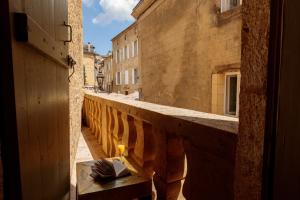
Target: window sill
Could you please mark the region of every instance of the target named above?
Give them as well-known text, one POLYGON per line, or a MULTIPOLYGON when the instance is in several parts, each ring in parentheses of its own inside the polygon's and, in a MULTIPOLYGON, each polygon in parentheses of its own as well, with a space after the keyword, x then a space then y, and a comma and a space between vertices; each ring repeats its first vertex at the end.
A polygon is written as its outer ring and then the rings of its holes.
POLYGON ((236 7, 235 7, 227 11, 220 13, 222 12, 218 12, 217 15, 217 25, 220 26, 224 24, 228 23, 233 20, 239 18, 241 18, 241 5, 236 7))

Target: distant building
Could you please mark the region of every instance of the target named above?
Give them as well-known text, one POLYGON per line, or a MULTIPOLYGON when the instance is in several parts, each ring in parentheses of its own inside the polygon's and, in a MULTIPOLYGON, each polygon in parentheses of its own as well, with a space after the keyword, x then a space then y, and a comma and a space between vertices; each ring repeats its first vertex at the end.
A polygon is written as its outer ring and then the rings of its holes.
POLYGON ((112 61, 112 56, 111 52, 104 56, 103 57, 103 76, 104 74, 103 89, 108 92, 110 92, 109 93, 113 91, 114 79, 114 73, 112 65, 113 59, 112 61))
POLYGON ((98 85, 99 80, 98 78, 102 63, 101 63, 103 59, 101 55, 100 55, 95 52, 95 48, 92 44, 88 43, 89 44, 84 44, 83 51, 83 70, 84 86, 87 87, 98 87, 99 83, 98 85))
POLYGON ((136 23, 135 22, 112 39, 113 60, 112 64, 114 75, 114 81, 113 92, 116 92, 124 94, 128 94, 139 90, 141 84, 140 75, 141 71, 141 67, 139 63, 139 57, 138 36, 136 23))
POLYGON ((144 101, 207 112, 225 115, 237 116, 239 107, 240 70, 241 50, 241 32, 242 28, 241 9, 242 0, 229 0, 197 1, 167 0, 144 0, 139 2, 133 10, 132 14, 137 20, 136 25, 139 35, 139 57, 142 68, 141 74, 141 78, 144 84, 140 85, 144 101))

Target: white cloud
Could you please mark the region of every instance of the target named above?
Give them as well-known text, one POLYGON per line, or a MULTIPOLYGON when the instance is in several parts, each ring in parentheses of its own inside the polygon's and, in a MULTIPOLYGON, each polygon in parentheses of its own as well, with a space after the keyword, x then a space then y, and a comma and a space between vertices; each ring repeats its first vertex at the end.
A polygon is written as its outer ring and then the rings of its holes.
POLYGON ((102 8, 103 12, 99 13, 93 20, 94 25, 95 24, 100 24, 105 25, 109 24, 113 21, 121 21, 119 22, 126 21, 131 21, 134 19, 131 15, 132 10, 139 0, 100 0, 99 3, 102 8))
POLYGON ((82 0, 83 4, 88 7, 92 6, 94 2, 94 0, 82 0))

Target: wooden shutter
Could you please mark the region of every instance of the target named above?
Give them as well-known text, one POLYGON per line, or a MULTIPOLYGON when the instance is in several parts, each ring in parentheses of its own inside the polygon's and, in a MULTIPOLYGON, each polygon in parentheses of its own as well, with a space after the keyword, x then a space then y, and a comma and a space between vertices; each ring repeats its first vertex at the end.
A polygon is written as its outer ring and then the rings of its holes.
POLYGON ((125 47, 123 47, 123 60, 125 60, 125 47))
POLYGON ((130 57, 130 45, 128 45, 127 48, 127 59, 131 58, 130 57))
POLYGON ((116 72, 115 79, 115 84, 118 85, 118 72, 116 72))
POLYGON ((136 49, 137 47, 136 52, 137 57, 138 56, 139 50, 139 45, 138 40, 136 40, 137 44, 136 49))
POLYGON ((129 75, 128 70, 125 70, 125 85, 128 85, 129 83, 129 75))
POLYGON ((134 57, 134 42, 132 42, 132 57, 134 57))
POLYGON ((30 45, 43 53, 53 60, 63 65, 63 66, 67 66, 68 44, 68 40, 72 39, 71 32, 71 27, 67 26, 68 22, 68 13, 67 4, 66 0, 45 0, 41 1, 27 0, 23 0, 24 10, 15 14, 15 18, 16 40, 22 42, 26 42, 30 45))
POLYGON ((132 84, 135 84, 135 70, 136 69, 132 68, 132 84))

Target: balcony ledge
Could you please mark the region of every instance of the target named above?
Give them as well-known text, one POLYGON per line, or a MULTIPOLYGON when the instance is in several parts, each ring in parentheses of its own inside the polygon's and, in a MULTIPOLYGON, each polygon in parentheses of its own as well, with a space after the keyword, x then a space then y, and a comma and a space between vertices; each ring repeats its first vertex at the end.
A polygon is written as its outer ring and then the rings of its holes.
POLYGON ((112 107, 116 106, 121 111, 137 117, 141 118, 154 124, 159 124, 163 126, 168 129, 172 130, 177 129, 176 133, 177 132, 191 130, 193 133, 197 127, 207 127, 222 130, 226 132, 237 134, 238 132, 238 118, 207 113, 186 109, 167 106, 146 102, 139 101, 117 97, 108 94, 102 93, 96 94, 88 90, 85 90, 86 97, 92 99, 97 99, 101 98, 101 101, 105 101, 106 104, 112 106, 112 107), (192 123, 194 125, 191 127, 192 123))

